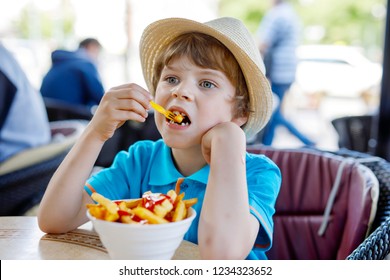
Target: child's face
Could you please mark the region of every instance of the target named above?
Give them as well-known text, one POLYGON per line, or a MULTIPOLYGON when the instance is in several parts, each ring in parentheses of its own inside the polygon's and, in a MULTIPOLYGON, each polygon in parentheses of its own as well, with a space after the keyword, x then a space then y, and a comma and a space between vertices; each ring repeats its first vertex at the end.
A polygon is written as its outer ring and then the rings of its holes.
POLYGON ((186 115, 182 123, 183 124, 169 123, 162 114, 155 114, 156 125, 167 145, 173 148, 188 148, 196 145, 200 145, 202 137, 207 131, 219 123, 233 121, 233 109, 235 93, 236 90, 224 73, 217 70, 201 68, 186 57, 180 57, 171 61, 169 65, 165 66, 162 71, 160 79, 157 85, 155 97, 157 103, 169 110, 174 112, 176 111, 186 115))

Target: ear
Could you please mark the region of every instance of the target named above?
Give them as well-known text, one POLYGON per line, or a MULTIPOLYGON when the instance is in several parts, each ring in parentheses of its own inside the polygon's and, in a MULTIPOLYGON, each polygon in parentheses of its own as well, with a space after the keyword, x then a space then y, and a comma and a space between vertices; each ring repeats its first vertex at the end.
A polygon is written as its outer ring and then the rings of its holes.
POLYGON ((232 122, 236 123, 237 125, 241 127, 242 126, 248 121, 248 117, 246 116, 242 116, 244 117, 237 117, 232 119, 232 122))

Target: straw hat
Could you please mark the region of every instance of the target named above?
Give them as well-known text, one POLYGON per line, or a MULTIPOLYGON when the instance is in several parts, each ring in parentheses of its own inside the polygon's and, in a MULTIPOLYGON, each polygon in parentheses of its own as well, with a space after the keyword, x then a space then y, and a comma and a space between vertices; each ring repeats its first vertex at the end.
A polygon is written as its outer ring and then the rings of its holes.
POLYGON ((261 130, 267 123, 272 113, 273 108, 272 104, 273 98, 269 83, 265 75, 265 68, 258 49, 251 35, 242 22, 234 18, 224 17, 204 23, 200 23, 195 21, 181 18, 170 18, 157 21, 147 26, 142 35, 140 43, 140 56, 144 77, 149 90, 154 94, 153 77, 153 70, 155 66, 156 58, 166 45, 167 45, 178 36, 185 33, 197 32, 206 34, 217 39, 228 48, 235 57, 241 68, 245 78, 249 92, 250 108, 251 112, 247 122, 243 127, 247 137, 251 137, 261 130))

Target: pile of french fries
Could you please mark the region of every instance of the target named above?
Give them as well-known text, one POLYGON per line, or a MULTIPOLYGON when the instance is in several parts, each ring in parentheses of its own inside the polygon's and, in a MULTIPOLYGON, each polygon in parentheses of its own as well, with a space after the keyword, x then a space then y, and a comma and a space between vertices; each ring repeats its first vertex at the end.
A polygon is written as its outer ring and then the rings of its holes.
POLYGON ((177 194, 175 190, 169 190, 166 194, 147 192, 143 194, 142 198, 130 200, 111 201, 97 192, 93 192, 91 196, 92 198, 98 204, 87 204, 90 214, 98 219, 129 224, 161 224, 183 220, 187 217, 188 208, 197 203, 197 198, 195 198, 184 200, 184 193, 177 194))

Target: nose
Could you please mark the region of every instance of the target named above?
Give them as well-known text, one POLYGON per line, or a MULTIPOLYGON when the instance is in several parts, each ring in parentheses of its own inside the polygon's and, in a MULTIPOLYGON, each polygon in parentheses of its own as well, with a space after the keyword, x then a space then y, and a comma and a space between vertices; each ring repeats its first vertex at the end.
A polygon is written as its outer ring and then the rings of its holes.
POLYGON ((185 85, 184 83, 181 83, 172 89, 172 95, 173 97, 188 101, 192 100, 193 98, 190 87, 185 85))

